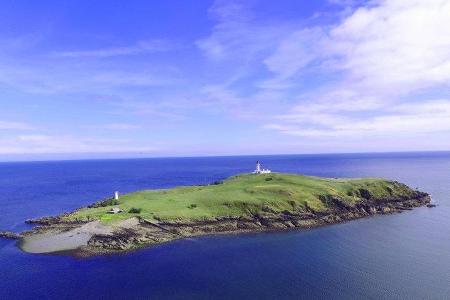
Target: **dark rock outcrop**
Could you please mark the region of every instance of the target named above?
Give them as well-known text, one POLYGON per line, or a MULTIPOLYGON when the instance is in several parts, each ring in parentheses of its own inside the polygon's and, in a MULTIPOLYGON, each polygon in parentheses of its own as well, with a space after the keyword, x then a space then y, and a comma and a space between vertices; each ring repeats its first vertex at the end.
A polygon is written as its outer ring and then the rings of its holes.
POLYGON ((65 213, 58 216, 49 216, 26 220, 25 223, 29 224, 38 225, 42 225, 46 226, 53 225, 62 225, 60 224, 72 225, 83 224, 93 220, 79 220, 77 219, 73 220, 69 220, 63 217, 69 215, 69 213, 65 213))

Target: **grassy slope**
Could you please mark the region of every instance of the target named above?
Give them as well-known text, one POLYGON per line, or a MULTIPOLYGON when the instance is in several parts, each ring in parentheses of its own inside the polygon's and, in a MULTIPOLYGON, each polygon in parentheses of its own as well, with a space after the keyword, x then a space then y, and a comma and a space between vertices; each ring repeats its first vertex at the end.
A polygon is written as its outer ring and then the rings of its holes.
POLYGON ((163 190, 145 190, 121 196, 118 206, 125 212, 114 215, 105 214, 112 207, 84 208, 72 214, 69 218, 85 219, 88 217, 108 221, 119 219, 125 219, 138 215, 147 219, 178 219, 182 220, 207 219, 219 216, 238 216, 249 215, 249 212, 258 213, 264 210, 269 210, 277 212, 287 210, 302 210, 308 207, 316 211, 324 211, 333 205, 323 197, 333 196, 350 205, 366 200, 360 196, 360 189, 368 190, 375 199, 394 199, 398 197, 411 195, 414 191, 401 184, 381 179, 330 179, 289 174, 274 173, 261 175, 245 174, 232 177, 218 185, 179 187, 163 190), (140 214, 133 214, 127 213, 131 207, 143 209, 140 214))

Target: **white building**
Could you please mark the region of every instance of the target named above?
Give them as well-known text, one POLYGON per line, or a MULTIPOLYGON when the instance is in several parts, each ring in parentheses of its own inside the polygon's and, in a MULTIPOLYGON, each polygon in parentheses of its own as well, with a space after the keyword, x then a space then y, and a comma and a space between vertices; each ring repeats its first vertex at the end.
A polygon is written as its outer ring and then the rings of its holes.
POLYGON ((123 212, 123 210, 118 207, 113 207, 115 208, 111 208, 108 212, 110 214, 115 214, 123 212))
POLYGON ((266 174, 271 173, 271 170, 267 169, 263 169, 261 166, 261 164, 258 160, 256 163, 256 168, 254 172, 253 170, 253 174, 266 174))

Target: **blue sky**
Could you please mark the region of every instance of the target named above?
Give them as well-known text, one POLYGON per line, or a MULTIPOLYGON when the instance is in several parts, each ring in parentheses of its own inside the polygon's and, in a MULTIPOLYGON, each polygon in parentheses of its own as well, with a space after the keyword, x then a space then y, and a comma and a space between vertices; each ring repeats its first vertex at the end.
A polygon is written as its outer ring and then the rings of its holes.
POLYGON ((24 1, 4 0, 0 5, 0 159, 76 158, 81 157, 168 156, 397 151, 450 150, 450 0, 418 1, 414 0, 358 1, 347 0, 291 1, 24 1))

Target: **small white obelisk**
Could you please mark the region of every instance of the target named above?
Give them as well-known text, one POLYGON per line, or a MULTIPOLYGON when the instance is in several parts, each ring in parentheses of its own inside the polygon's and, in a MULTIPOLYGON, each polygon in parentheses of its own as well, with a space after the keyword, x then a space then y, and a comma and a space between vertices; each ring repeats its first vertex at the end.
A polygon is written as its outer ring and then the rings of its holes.
POLYGON ((119 199, 119 192, 117 191, 115 191, 114 195, 114 199, 117 200, 119 199))

